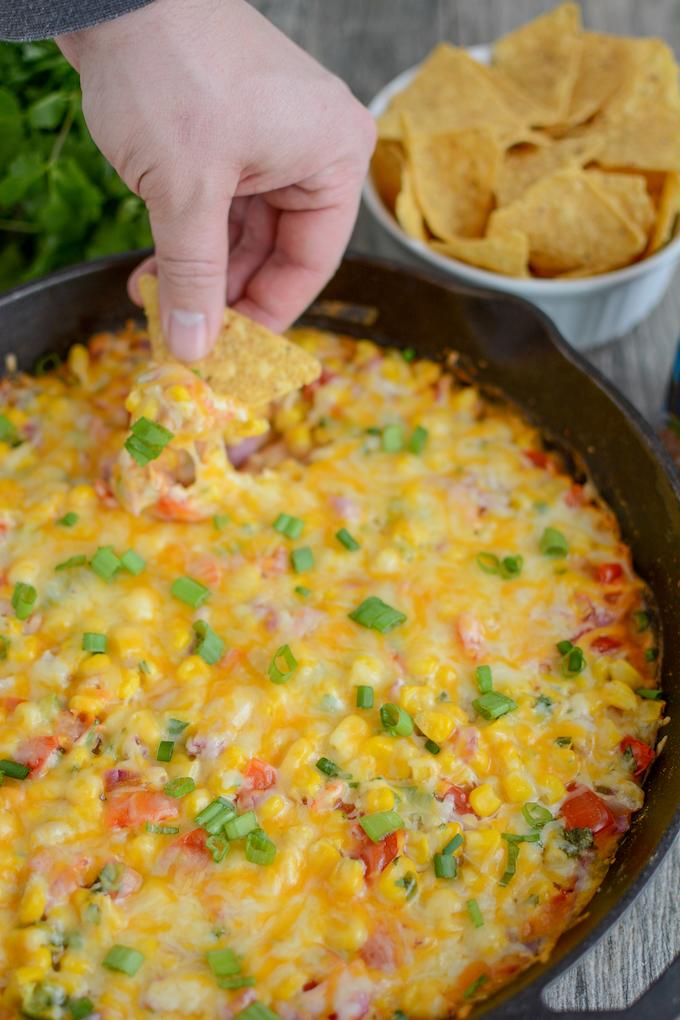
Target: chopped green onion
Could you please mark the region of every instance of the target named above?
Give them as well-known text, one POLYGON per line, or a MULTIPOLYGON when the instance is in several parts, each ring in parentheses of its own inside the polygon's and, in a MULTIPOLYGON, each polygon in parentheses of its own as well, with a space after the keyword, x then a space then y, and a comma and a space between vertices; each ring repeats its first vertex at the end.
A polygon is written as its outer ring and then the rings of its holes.
POLYGON ((206 958, 209 966, 212 972, 216 977, 220 977, 237 974, 241 971, 241 961, 230 948, 224 948, 207 951, 206 958))
POLYGON ((179 833, 180 829, 179 827, 159 824, 146 821, 146 831, 153 834, 168 835, 175 835, 179 833))
POLYGON ((246 836, 251 832, 259 827, 259 825, 254 811, 250 810, 242 814, 228 820, 224 826, 224 830, 225 834, 229 840, 233 840, 242 838, 246 836))
POLYGON ((350 533, 344 527, 338 531, 335 536, 338 541, 349 551, 355 551, 361 548, 360 543, 359 544, 350 533))
POLYGON ((424 745, 425 749, 431 754, 436 755, 440 753, 441 749, 440 745, 428 738, 424 745))
POLYGON ((500 561, 497 555, 487 552, 481 552, 476 557, 476 562, 480 569, 489 574, 496 575, 500 573, 500 561))
POLYGON ((247 835, 245 849, 245 857, 250 862, 262 866, 268 866, 272 864, 276 856, 276 846, 263 830, 258 828, 252 831, 247 835))
POLYGON ((221 513, 213 515, 212 521, 214 529, 218 531, 224 530, 229 523, 230 519, 229 515, 225 513, 221 513))
POLYGON ((311 589, 305 586, 300 585, 294 588, 295 593, 299 595, 304 598, 308 597, 311 593, 311 589))
POLYGON ((30 774, 30 768, 25 764, 6 759, 0 759, 0 774, 12 778, 23 780, 30 774))
POLYGON ((236 814, 236 810, 232 802, 226 799, 220 800, 218 809, 206 820, 201 823, 201 827, 205 829, 210 835, 216 835, 223 829, 227 822, 234 818, 236 814))
POLYGON ((414 731, 414 725, 413 720, 409 714, 403 708, 392 703, 386 703, 380 707, 380 717, 383 728, 393 736, 410 736, 414 731))
POLYGON ((150 675, 151 670, 146 660, 140 660, 138 663, 138 667, 141 672, 147 675, 150 675))
POLYGON ((649 700, 663 700, 663 692, 658 689, 641 688, 636 688, 635 693, 641 698, 649 700))
POLYGON ((373 707, 374 701, 374 689, 368 685, 357 685, 356 706, 363 709, 369 709, 373 707))
POLYGON ((411 348, 405 348, 401 350, 401 355, 404 361, 408 363, 412 362, 416 357, 416 353, 415 349, 411 348))
POLYGON ((478 978, 473 981, 464 992, 464 999, 469 999, 475 996, 480 989, 488 980, 488 975, 482 973, 478 978))
POLYGON ((230 844, 226 837, 220 833, 216 833, 208 836, 206 840, 206 848, 210 853, 214 862, 219 863, 226 857, 230 849, 230 844))
POLYGON ((279 1015, 262 1004, 256 1001, 247 1006, 236 1014, 232 1020, 280 1020, 279 1015))
POLYGON ((174 753, 174 742, 170 740, 161 740, 158 746, 156 757, 156 761, 167 763, 171 761, 174 753))
POLYGON ((582 672, 586 666, 586 661, 582 649, 577 646, 573 646, 569 652, 563 657, 562 670, 564 676, 568 678, 575 676, 582 672))
POLYGON ((366 815, 359 819, 360 826, 372 842, 379 842, 392 833, 404 827, 404 823, 400 816, 393 810, 378 812, 366 815))
POLYGON ((328 777, 336 777, 342 774, 342 771, 339 766, 329 759, 323 756, 316 761, 316 768, 328 777))
POLYGON ((429 435, 428 430, 422 426, 418 425, 415 428, 408 441, 408 449, 411 453, 418 455, 422 453, 428 441, 429 435))
POLYGON ((298 664, 289 646, 286 644, 278 648, 274 655, 268 668, 268 676, 273 683, 279 684, 283 684, 287 682, 296 670, 298 664), (285 670, 281 669, 278 664, 282 660, 281 665, 285 664, 285 670))
POLYGON ((37 591, 33 585, 22 582, 16 582, 11 599, 11 604, 18 620, 26 620, 31 616, 37 597, 37 591))
POLYGON ((520 846, 515 842, 508 842, 507 851, 507 859, 506 868, 499 882, 500 885, 507 886, 510 882, 516 872, 517 862, 519 856, 520 846))
POLYGON ((39 357, 36 362, 33 372, 36 377, 40 377, 58 369, 62 364, 62 358, 57 352, 47 352, 39 357))
POLYGON ((544 710, 548 713, 552 712, 552 707, 554 703, 551 698, 541 693, 536 699, 534 703, 534 707, 544 710))
POLYGON ((466 905, 470 919, 476 928, 482 927, 484 924, 483 916, 476 900, 472 899, 466 902, 466 905))
POLYGON ((403 447, 403 431, 400 425, 392 424, 384 427, 382 431, 381 443, 383 451, 390 453, 395 453, 401 451, 403 447))
POLYGON ((559 653, 563 656, 567 654, 574 647, 571 641, 567 640, 564 640, 557 643, 556 647, 559 653))
POLYGON ((68 1007, 73 1020, 84 1020, 94 1012, 95 1008, 94 1004, 87 996, 69 999, 68 1007))
POLYGON ((456 877, 458 869, 457 859, 452 854, 435 853, 433 860, 435 876, 439 878, 451 879, 456 877))
POLYGON ((255 985, 255 978, 251 976, 246 976, 239 974, 221 977, 217 979, 218 988, 232 990, 255 985))
POLYGON ((500 570, 501 576, 505 579, 511 579, 520 575, 522 570, 524 561, 522 556, 518 554, 517 555, 509 556, 503 558, 500 565, 500 570))
POLYGON ((107 649, 107 635, 94 632, 84 632, 82 639, 82 650, 94 653, 104 653, 107 649))
MULTIPOLYGON (((232 817, 236 813, 236 809, 231 801, 223 797, 219 797, 211 802, 195 816, 195 823, 200 827, 205 828, 227 809, 227 818, 232 817)), ((216 827, 212 826, 214 831, 218 831, 222 823, 216 827)))
POLYGON ((183 576, 176 579, 171 586, 171 594, 180 601, 195 609, 200 607, 206 600, 210 594, 210 590, 200 582, 188 576, 183 576))
POLYGON ((568 541, 562 532, 552 527, 547 527, 542 534, 539 545, 542 554, 554 558, 562 558, 566 557, 569 551, 568 541))
POLYGON ((377 630, 382 633, 386 633, 407 620, 406 615, 390 606, 376 596, 369 596, 354 610, 348 614, 350 619, 367 628, 377 630))
POLYGON ((144 957, 142 953, 135 949, 117 944, 110 949, 103 961, 103 966, 111 970, 123 973, 129 976, 133 976, 137 973, 144 961, 144 957))
POLYGON ((73 527, 77 523, 79 519, 79 515, 74 512, 67 512, 65 515, 58 519, 56 523, 62 526, 69 528, 73 527))
POLYGON ((561 736, 555 739, 555 745, 562 747, 572 747, 572 737, 568 736, 561 736))
POLYGON ((85 565, 87 561, 87 558, 85 554, 77 554, 60 563, 55 566, 55 571, 60 571, 85 565))
POLYGON ((10 641, 5 635, 0 635, 0 661, 6 660, 8 656, 8 652, 10 645, 10 641))
POLYGON ((216 634, 204 620, 199 620, 193 623, 193 629, 199 639, 198 643, 196 647, 196 652, 207 664, 212 665, 216 663, 222 658, 225 648, 225 643, 223 639, 216 634))
POLYGON ((444 846, 441 852, 444 855, 450 855, 463 844, 463 837, 459 832, 444 846))
POLYGON ((290 556, 292 567, 296 573, 301 573, 311 569, 314 565, 314 555, 312 549, 308 546, 304 546, 292 551, 290 556))
POLYGON ((142 417, 135 422, 131 427, 132 434, 126 440, 124 445, 137 464, 143 467, 160 455, 163 450, 173 438, 173 433, 161 425, 146 418, 142 417))
POLYGON ((185 796, 192 792, 195 788, 195 781, 190 777, 178 777, 165 784, 164 791, 167 795, 176 798, 180 798, 185 796))
POLYGON ((0 442, 6 443, 12 447, 21 446, 22 440, 16 428, 5 415, 0 414, 0 442))
POLYGON ((476 668, 475 673, 479 691, 482 695, 492 691, 493 684, 491 667, 487 665, 483 665, 476 668))
POLYGON ((537 803, 533 802, 526 802, 521 810, 528 825, 534 829, 541 829, 544 825, 553 820, 553 815, 548 809, 537 803))
POLYGON ((490 720, 494 720, 499 718, 505 714, 516 709, 517 705, 512 699, 501 693, 495 691, 491 691, 483 694, 472 702, 473 706, 477 712, 485 718, 490 720))
POLYGON ((176 719, 172 718, 167 721, 166 727, 167 731, 170 736, 179 736, 189 725, 189 723, 176 719))
POLYGON ((297 539, 302 534, 304 527, 304 523, 300 518, 283 513, 280 513, 274 522, 273 526, 275 531, 291 539, 297 539))
POLYGON ((633 619, 638 633, 645 632, 649 627, 651 622, 650 613, 644 611, 633 612, 633 619))
POLYGON ((145 560, 137 553, 133 550, 129 549, 120 557, 121 567, 134 576, 139 575, 144 569, 146 565, 145 560))
POLYGON ((650 647, 645 651, 644 655, 645 661, 651 662, 657 660, 659 655, 659 649, 655 647, 650 647))
POLYGON ((110 582, 121 567, 121 562, 119 558, 115 553, 112 546, 107 546, 103 547, 99 547, 90 561, 90 568, 102 579, 110 582))

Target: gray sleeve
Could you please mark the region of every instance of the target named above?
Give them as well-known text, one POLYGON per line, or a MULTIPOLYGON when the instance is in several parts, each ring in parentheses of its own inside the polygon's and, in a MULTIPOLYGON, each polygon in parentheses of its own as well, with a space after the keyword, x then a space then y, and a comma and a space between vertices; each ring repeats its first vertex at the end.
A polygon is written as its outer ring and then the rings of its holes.
POLYGON ((0 39, 12 41, 22 41, 47 38, 88 27, 120 16, 148 4, 152 0, 0 0, 0 39))

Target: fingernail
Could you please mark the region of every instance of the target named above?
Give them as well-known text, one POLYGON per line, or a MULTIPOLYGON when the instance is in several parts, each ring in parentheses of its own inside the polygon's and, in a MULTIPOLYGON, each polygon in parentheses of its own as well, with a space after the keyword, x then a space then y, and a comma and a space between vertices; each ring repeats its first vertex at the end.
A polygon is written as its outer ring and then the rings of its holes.
POLYGON ((169 319, 168 340, 169 347, 175 356, 183 360, 194 361, 205 357, 208 352, 207 322, 206 317, 203 313, 180 309, 173 309, 170 313, 169 319))

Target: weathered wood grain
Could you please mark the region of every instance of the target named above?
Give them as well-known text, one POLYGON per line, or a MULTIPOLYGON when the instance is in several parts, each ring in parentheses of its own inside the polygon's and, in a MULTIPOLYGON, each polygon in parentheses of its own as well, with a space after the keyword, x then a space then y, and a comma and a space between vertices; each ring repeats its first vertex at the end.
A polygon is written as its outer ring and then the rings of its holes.
MULTIPOLYGON (((255 0, 255 6, 292 38, 345 80, 361 100, 367 101, 398 72, 420 60, 439 39, 446 38, 463 45, 485 42, 554 5, 546 0, 310 0, 255 0)), ((554 1009, 619 1008, 630 1004, 680 951, 680 843, 666 859, 656 878, 608 936, 549 991, 548 1000, 554 1009)), ((593 353, 592 359, 652 421, 658 415, 673 353, 680 331, 680 273, 663 301, 646 321, 629 335, 593 353)), ((680 53, 680 3, 676 0, 582 0, 586 26, 622 34, 661 35, 680 53)), ((384 235, 363 209, 351 243, 355 249, 417 264, 403 249, 384 235)))

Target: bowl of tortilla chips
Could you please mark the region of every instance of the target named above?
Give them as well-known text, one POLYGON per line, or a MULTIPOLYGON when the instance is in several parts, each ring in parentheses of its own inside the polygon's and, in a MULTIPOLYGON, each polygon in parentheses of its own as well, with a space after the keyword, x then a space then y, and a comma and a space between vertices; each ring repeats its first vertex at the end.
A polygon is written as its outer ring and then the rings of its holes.
POLYGON ((379 138, 363 198, 380 224, 410 251, 459 279, 523 296, 541 308, 575 347, 590 348, 627 333, 649 313, 667 290, 680 261, 680 89, 676 59, 667 44, 657 38, 628 38, 583 30, 578 5, 567 2, 490 45, 463 49, 443 42, 421 64, 406 71, 382 89, 369 106, 379 125, 379 138))

